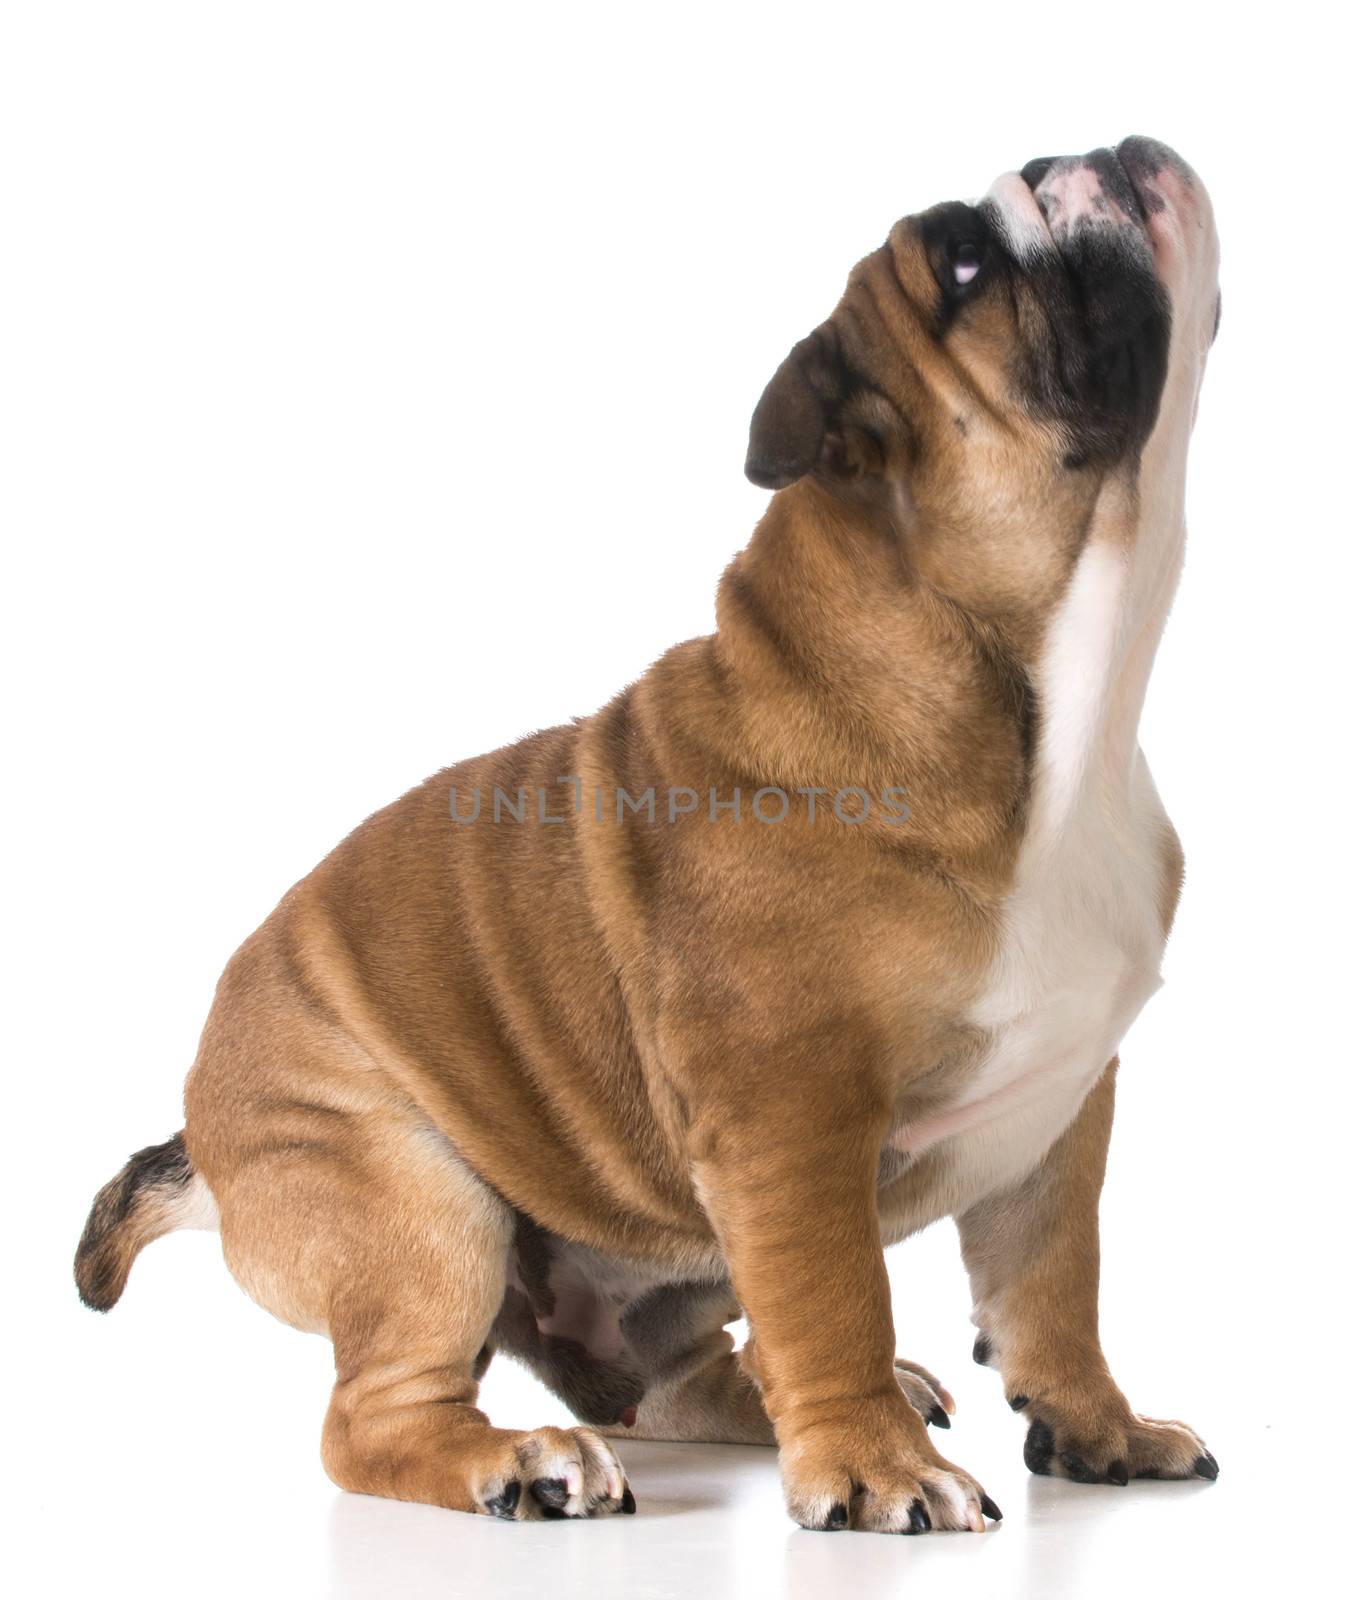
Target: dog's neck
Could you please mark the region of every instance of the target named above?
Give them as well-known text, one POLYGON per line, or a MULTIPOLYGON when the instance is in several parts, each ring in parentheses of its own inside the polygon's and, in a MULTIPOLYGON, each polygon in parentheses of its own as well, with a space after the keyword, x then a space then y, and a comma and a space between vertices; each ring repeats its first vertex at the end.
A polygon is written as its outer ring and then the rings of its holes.
POLYGON ((874 508, 839 499, 809 478, 775 495, 749 546, 730 566, 719 589, 716 648, 734 689, 737 744, 761 780, 777 784, 899 784, 916 796, 915 814, 934 825, 937 842, 983 848, 1017 822, 1053 838, 1090 785, 1126 789, 1137 754, 1136 735, 1148 678, 1182 561, 1181 470, 1152 479, 1146 492, 1136 474, 1109 477, 1099 486, 1082 537, 1058 565, 993 614, 979 611, 918 573, 892 520, 874 508))
POLYGON ((990 621, 918 578, 890 516, 875 506, 843 500, 808 478, 775 495, 747 548, 730 565, 719 588, 715 648, 722 665, 734 718, 727 731, 728 747, 760 782, 786 787, 906 787, 918 824, 909 834, 947 850, 985 850, 1004 838, 1024 802, 1034 715, 1025 655, 1013 641, 1030 618, 990 621))
POLYGON ((1047 618, 1042 645, 1029 669, 1039 714, 1028 830, 1030 868, 1057 847, 1078 821, 1133 808, 1144 776, 1137 738, 1148 680, 1181 568, 1183 545, 1181 503, 1176 518, 1147 518, 1142 515, 1149 501, 1136 474, 1106 479, 1065 587, 1047 618))

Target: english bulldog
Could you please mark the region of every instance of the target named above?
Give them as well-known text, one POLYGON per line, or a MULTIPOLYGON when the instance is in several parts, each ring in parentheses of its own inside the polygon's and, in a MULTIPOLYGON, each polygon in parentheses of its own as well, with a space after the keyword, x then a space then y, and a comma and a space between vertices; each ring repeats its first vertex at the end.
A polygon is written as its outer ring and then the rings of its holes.
POLYGON ((716 632, 678 645, 598 713, 445 769, 362 824, 286 896, 226 967, 186 1086, 186 1129, 135 1156, 97 1195, 75 1261, 83 1300, 111 1308, 144 1244, 179 1226, 218 1227, 227 1265, 251 1297, 287 1323, 332 1339, 337 1377, 322 1434, 323 1465, 340 1487, 523 1522, 634 1511, 616 1438, 775 1445, 790 1517, 809 1530, 981 1531, 1001 1514, 978 1480, 934 1447, 954 1404, 937 1377, 897 1355, 884 1250, 940 1217, 955 1217, 972 1288, 977 1360, 999 1370, 1032 1471, 1092 1483, 1217 1476, 1217 1462, 1193 1428, 1139 1415, 1111 1377, 1097 1338, 1098 1201, 1111 1129, 1118 1044, 1154 988, 1180 888, 1183 856, 1136 739, 1142 700, 1183 557, 1185 453, 1220 309, 1213 210, 1198 176, 1164 145, 1136 136, 1086 155, 1037 160, 998 179, 980 203, 945 203, 902 220, 851 273, 836 310, 790 350, 753 411, 746 473, 773 497, 719 584, 716 632), (498 1429, 475 1404, 484 1370, 499 1349, 523 1362, 566 1402, 579 1426, 498 1429), (751 1337, 737 1349, 727 1325, 745 1315, 751 1337))

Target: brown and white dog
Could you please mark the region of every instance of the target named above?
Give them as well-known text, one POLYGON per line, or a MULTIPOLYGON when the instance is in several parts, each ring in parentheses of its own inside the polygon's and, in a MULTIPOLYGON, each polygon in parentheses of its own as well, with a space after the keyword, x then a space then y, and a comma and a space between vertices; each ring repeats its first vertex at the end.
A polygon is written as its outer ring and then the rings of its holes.
POLYGON ((81 1295, 100 1310, 116 1302, 138 1249, 174 1227, 218 1225, 229 1268, 255 1300, 287 1322, 332 1338, 338 1375, 323 1434, 323 1462, 341 1487, 520 1520, 635 1509, 610 1436, 778 1444, 790 1515, 810 1529, 980 1529, 1000 1514, 976 1480, 936 1451, 925 1423, 945 1425, 952 1400, 925 1368, 897 1360, 883 1248, 951 1214, 972 1280, 978 1351, 1027 1420, 1027 1465, 1087 1482, 1217 1475, 1216 1461, 1189 1427, 1137 1416, 1109 1373, 1097 1339, 1098 1217, 1120 1039, 1153 989, 1181 883, 1181 853, 1136 740, 1143 695, 1182 559, 1185 452, 1219 312, 1216 229, 1204 187, 1172 151, 1138 138, 1004 175, 979 205, 946 204, 904 220, 853 270, 838 308, 778 368, 753 415, 747 473, 776 495, 719 588, 717 633, 679 645, 597 714, 445 770, 362 825, 284 899, 227 966, 186 1087, 186 1131, 136 1156, 97 1196, 76 1260, 81 1295), (479 1378, 499 1347, 528 1364, 585 1425, 503 1431, 475 1407, 479 1378), (725 1329, 741 1313, 753 1335, 739 1351, 725 1329))

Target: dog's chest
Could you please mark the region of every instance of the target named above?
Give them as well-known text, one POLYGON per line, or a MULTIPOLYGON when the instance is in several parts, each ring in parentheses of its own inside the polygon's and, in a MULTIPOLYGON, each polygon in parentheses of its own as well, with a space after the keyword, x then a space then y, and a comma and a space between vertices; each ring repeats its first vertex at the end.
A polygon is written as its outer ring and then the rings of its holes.
POLYGON ((1001 944, 985 988, 966 1019, 982 1031, 984 1052, 948 1107, 900 1130, 897 1145, 914 1154, 945 1141, 950 1166, 965 1167, 982 1188, 1015 1178, 1034 1165, 1075 1114, 1145 1002, 1158 986, 1163 943, 1157 854, 1148 835, 1126 840, 1086 821, 1053 859, 1041 861, 1038 877, 1015 891, 1005 906, 1001 944))
POLYGON ((1038 682, 1042 717, 1026 834, 1001 916, 998 949, 965 1021, 979 1030, 983 1050, 944 1108, 900 1127, 893 1143, 915 1155, 942 1143, 951 1178, 964 1190, 983 1193, 1030 1170, 1073 1117, 1145 1001, 1157 987, 1165 935, 1162 912, 1163 853, 1168 824, 1135 740, 1135 724, 1116 726, 1114 642, 1123 572, 1115 557, 1086 552, 1054 626, 1038 682))

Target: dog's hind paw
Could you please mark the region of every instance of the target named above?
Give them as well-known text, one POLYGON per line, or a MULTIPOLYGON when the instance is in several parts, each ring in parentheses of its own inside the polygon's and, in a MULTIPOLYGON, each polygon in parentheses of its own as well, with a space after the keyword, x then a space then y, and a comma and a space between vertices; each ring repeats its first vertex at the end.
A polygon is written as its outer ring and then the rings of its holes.
POLYGON ((956 1408, 952 1395, 932 1373, 916 1363, 898 1358, 894 1362, 896 1379, 908 1401, 929 1425, 945 1429, 951 1426, 949 1418, 956 1408))
POLYGON ((540 1428, 519 1436, 510 1463, 503 1464, 481 1483, 475 1495, 478 1511, 509 1521, 553 1520, 635 1512, 636 1503, 619 1462, 606 1440, 589 1428, 540 1428))

